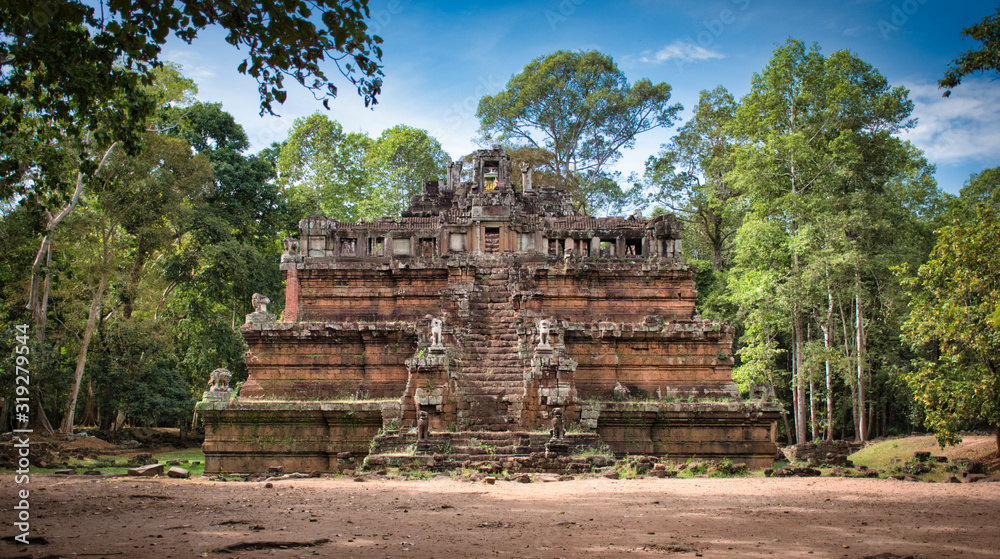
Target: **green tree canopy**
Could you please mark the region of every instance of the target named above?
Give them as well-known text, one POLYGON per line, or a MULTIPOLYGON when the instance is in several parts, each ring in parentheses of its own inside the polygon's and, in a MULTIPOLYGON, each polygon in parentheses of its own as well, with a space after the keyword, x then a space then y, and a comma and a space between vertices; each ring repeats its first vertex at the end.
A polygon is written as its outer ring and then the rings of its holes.
MULTIPOLYGON (((218 26, 227 31, 226 41, 248 53, 237 69, 257 79, 262 113, 273 112, 273 102, 282 103, 287 96, 284 81, 288 77, 314 92, 325 104, 338 93, 337 87, 329 81, 323 63, 333 63, 365 99, 366 105, 375 103, 381 88, 381 38, 369 34, 365 20, 369 15, 366 0, 278 0, 270 2, 238 2, 234 0, 199 0, 184 2, 107 2, 98 14, 94 6, 79 0, 8 0, 0 4, 0 127, 0 199, 21 188, 24 176, 34 167, 43 167, 49 176, 59 164, 44 147, 90 131, 99 147, 118 140, 131 154, 137 149, 147 120, 158 105, 142 88, 152 83, 163 45, 171 34, 190 43, 205 27, 218 26)), ((96 171, 96 163, 88 161, 88 145, 78 147, 85 175, 96 171)))
POLYGON ((667 83, 654 84, 645 78, 630 86, 625 76, 610 57, 596 51, 582 52, 559 51, 531 61, 523 71, 510 79, 504 91, 481 99, 476 114, 480 121, 480 131, 485 141, 506 143, 516 147, 528 146, 552 153, 552 168, 561 183, 554 186, 569 190, 588 191, 591 184, 607 178, 606 168, 620 158, 621 149, 633 147, 636 135, 649 130, 673 124, 681 105, 669 105, 671 87, 667 83))
POLYGON ((347 221, 352 221, 362 217, 377 217, 367 212, 370 198, 366 196, 366 178, 364 170, 364 160, 372 141, 368 136, 362 133, 346 133, 339 123, 319 113, 295 119, 288 138, 281 149, 278 162, 278 183, 286 192, 294 213, 303 217, 316 213, 347 221))
POLYGON ((296 119, 286 141, 281 145, 278 160, 278 182, 287 194, 293 214, 302 217, 318 213, 345 221, 376 218, 397 213, 404 208, 409 197, 419 192, 422 181, 442 178, 447 157, 438 142, 425 131, 402 125, 387 129, 375 141, 362 133, 347 133, 338 122, 318 113, 307 117, 296 119))
POLYGON ((997 73, 1000 69, 1000 7, 994 14, 984 17, 980 23, 971 26, 963 30, 962 35, 979 41, 981 45, 975 49, 967 51, 951 62, 943 78, 938 82, 940 87, 945 88, 944 97, 950 96, 952 89, 959 85, 963 77, 979 72, 992 72, 997 73))
POLYGON ((920 353, 916 370, 907 377, 911 389, 926 413, 927 424, 935 431, 941 445, 960 441, 959 430, 985 424, 996 430, 997 444, 1000 453, 1000 249, 1000 215, 995 207, 979 205, 974 220, 956 223, 938 230, 938 240, 929 261, 920 267, 916 277, 903 280, 911 298, 910 315, 903 326, 906 338, 920 353))
POLYGON ((681 127, 670 143, 662 146, 660 154, 647 159, 644 177, 646 187, 651 189, 650 201, 679 214, 689 225, 686 231, 696 247, 708 254, 697 254, 703 259, 710 260, 715 271, 721 271, 730 258, 734 235, 739 225, 743 202, 731 173, 734 161, 733 155, 736 145, 730 129, 738 109, 735 99, 724 87, 718 86, 713 91, 702 90, 693 118, 681 127))
POLYGON ((395 215, 404 210, 409 197, 420 193, 421 187, 424 181, 444 178, 444 171, 448 157, 438 141, 426 131, 405 125, 397 125, 384 131, 371 145, 366 157, 365 166, 368 172, 368 180, 371 185, 370 194, 381 198, 380 209, 372 209, 382 215, 395 215))
MULTIPOLYGON (((824 56, 816 44, 811 47, 793 39, 777 49, 762 72, 753 76, 751 92, 742 99, 731 128, 737 141, 732 174, 745 199, 746 213, 736 242, 736 273, 776 269, 773 305, 791 319, 789 323, 797 441, 806 441, 806 349, 811 321, 829 334, 832 325, 834 300, 846 305, 851 313, 841 313, 842 329, 855 372, 851 384, 857 410, 867 410, 866 388, 872 376, 867 351, 869 328, 884 317, 877 303, 885 294, 888 270, 905 253, 900 244, 920 237, 900 237, 898 233, 916 214, 902 209, 920 205, 909 198, 920 196, 927 163, 917 151, 894 135, 914 124, 909 118, 913 106, 904 87, 894 87, 872 66, 847 50, 824 56), (762 251, 760 232, 766 232, 770 247, 762 251), (780 263, 774 263, 776 254, 786 255, 780 263)), ((733 295, 747 321, 745 343, 768 344, 774 336, 767 323, 756 324, 762 314, 749 307, 755 299, 733 295)), ((869 430, 868 413, 858 411, 855 433, 864 441, 869 430)), ((746 349, 744 355, 771 358, 770 351, 746 349)))

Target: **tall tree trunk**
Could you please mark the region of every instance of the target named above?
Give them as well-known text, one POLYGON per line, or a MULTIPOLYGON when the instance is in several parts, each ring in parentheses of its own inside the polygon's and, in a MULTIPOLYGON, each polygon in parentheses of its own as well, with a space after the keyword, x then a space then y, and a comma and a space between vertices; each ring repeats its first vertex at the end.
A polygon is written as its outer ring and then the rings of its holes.
POLYGON ((850 390, 852 406, 852 413, 853 425, 855 440, 859 440, 859 429, 857 397, 856 385, 853 383, 850 384, 850 390))
POLYGON ((859 424, 858 426, 859 440, 863 442, 868 440, 868 423, 866 416, 865 375, 864 377, 865 369, 864 365, 865 355, 865 345, 864 326, 860 288, 860 276, 856 273, 856 321, 857 369, 859 424))
MULTIPOLYGON (((66 217, 72 213, 78 203, 84 187, 84 174, 78 170, 74 192, 70 200, 54 217, 47 208, 43 208, 47 219, 46 232, 32 265, 28 300, 25 307, 31 312, 36 328, 36 338, 39 343, 39 347, 43 347, 46 339, 47 319, 47 307, 51 286, 52 248, 53 241, 57 228, 66 217), (44 279, 41 278, 44 270, 44 279)), ((42 394, 39 385, 35 384, 33 389, 36 409, 35 423, 47 434, 56 433, 44 411, 42 394)), ((100 171, 118 142, 113 142, 105 151, 95 172, 100 171)), ((85 142, 90 140, 88 132, 85 142)))
POLYGON ((796 361, 793 353, 791 361, 792 415, 792 423, 794 430, 789 432, 789 444, 792 445, 802 442, 798 437, 798 401, 797 378, 796 361))
POLYGON ((142 272, 145 266, 148 250, 143 241, 139 240, 136 247, 134 256, 130 271, 128 284, 124 286, 122 297, 122 314, 125 320, 132 318, 135 300, 137 296, 139 283, 142 277, 142 272))
POLYGON ((121 432, 127 418, 124 408, 119 408, 117 411, 116 418, 114 422, 113 430, 116 434, 121 432))
POLYGON ((36 383, 33 389, 36 411, 36 415, 34 420, 38 427, 46 434, 51 435, 55 433, 55 431, 48 418, 43 406, 43 399, 40 386, 36 383))
POLYGON ((795 306, 794 328, 793 329, 796 378, 796 385, 795 389, 797 393, 796 412, 796 435, 797 441, 801 443, 806 441, 805 385, 802 372, 803 364, 803 343, 802 318, 798 303, 795 306))
POLYGON ((92 301, 76 367, 74 382, 70 395, 67 409, 61 429, 64 434, 71 435, 73 427, 75 410, 90 342, 94 331, 108 281, 109 273, 106 268, 102 274, 98 289, 92 301))
POLYGON ((91 379, 88 383, 87 399, 86 401, 83 415, 81 419, 81 424, 99 426, 99 413, 96 404, 96 400, 93 380, 91 379))
MULTIPOLYGON (((26 308, 31 311, 36 325, 36 336, 39 341, 44 343, 46 336, 47 314, 47 306, 51 284, 52 246, 56 230, 63 220, 72 213, 78 203, 84 187, 84 174, 78 170, 74 192, 69 202, 54 216, 43 206, 47 220, 46 231, 32 265, 29 295, 26 308), (44 266, 44 280, 41 279, 44 266)), ((118 142, 114 142, 108 147, 102 157, 95 172, 100 171, 118 142)), ((89 134, 85 141, 89 140, 89 134)))
POLYGON ((887 426, 887 414, 888 404, 881 407, 880 437, 888 437, 887 426))
MULTIPOLYGON (((817 432, 817 428, 815 404, 815 385, 813 372, 811 366, 806 369, 806 372, 808 377, 809 407, 810 427, 811 441, 815 441, 818 437, 817 432)), ((811 322, 807 327, 807 342, 811 343, 811 322)))
POLYGON ((818 437, 815 408, 815 383, 810 375, 809 384, 809 408, 811 428, 811 440, 816 441, 818 437))
POLYGON ((827 274, 828 306, 826 318, 826 323, 823 328, 824 340, 824 349, 826 350, 825 363, 826 398, 827 410, 827 440, 833 440, 833 405, 832 382, 832 369, 830 357, 831 343, 832 318, 834 306, 834 302, 829 283, 829 269, 827 268, 827 274))

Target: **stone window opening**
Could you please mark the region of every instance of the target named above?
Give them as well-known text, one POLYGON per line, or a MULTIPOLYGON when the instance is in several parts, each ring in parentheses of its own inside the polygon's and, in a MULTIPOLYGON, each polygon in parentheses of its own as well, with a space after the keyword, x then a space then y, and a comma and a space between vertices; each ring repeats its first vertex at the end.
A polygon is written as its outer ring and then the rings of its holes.
POLYGON ((575 250, 575 243, 573 238, 567 238, 563 240, 563 247, 562 254, 567 255, 575 255, 576 251, 575 250))
POLYGON ((384 252, 384 239, 381 237, 373 237, 368 239, 368 254, 375 256, 382 256, 384 252))
POLYGON ((580 241, 579 246, 580 256, 585 258, 590 256, 590 242, 580 241))
POLYGON ((497 186, 498 176, 498 169, 494 167, 484 168, 484 182, 483 184, 484 190, 490 191, 492 190, 496 190, 497 186))
POLYGON ((625 239, 625 256, 639 256, 642 254, 641 249, 642 244, 641 239, 625 239))
POLYGON ((340 241, 340 247, 339 254, 342 256, 355 256, 357 247, 357 238, 341 238, 340 241))
POLYGON ((561 247, 558 239, 548 239, 548 256, 559 256, 561 247))
POLYGON ((420 238, 418 245, 418 256, 423 257, 432 257, 436 255, 436 239, 432 238, 420 238))
POLYGON ((490 253, 495 253, 500 251, 500 229, 497 227, 487 227, 485 230, 485 252, 490 253))
POLYGON ((605 258, 609 258, 614 256, 615 247, 613 243, 609 241, 602 241, 600 248, 600 257, 605 258))

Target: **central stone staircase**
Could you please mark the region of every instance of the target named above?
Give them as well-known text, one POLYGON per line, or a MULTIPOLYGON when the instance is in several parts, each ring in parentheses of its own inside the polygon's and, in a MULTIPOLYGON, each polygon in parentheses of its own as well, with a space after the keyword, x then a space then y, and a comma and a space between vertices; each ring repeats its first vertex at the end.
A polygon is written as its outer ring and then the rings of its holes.
POLYGON ((585 471, 590 467, 606 465, 614 460, 596 433, 574 433, 565 435, 564 444, 571 451, 566 455, 556 456, 546 452, 546 445, 550 440, 550 434, 544 432, 494 431, 433 432, 423 441, 417 441, 415 433, 408 429, 385 431, 374 439, 369 456, 364 461, 364 469, 375 470, 386 468, 423 468, 440 471, 467 468, 490 473, 528 469, 540 471, 564 472, 568 470, 585 471), (585 451, 600 451, 605 448, 604 454, 585 456, 585 451))
POLYGON ((463 355, 458 361, 457 388, 459 407, 457 411, 457 424, 459 429, 471 431, 509 431, 519 426, 524 397, 524 374, 526 363, 520 353, 516 323, 517 317, 511 301, 512 283, 509 268, 499 265, 495 267, 480 267, 477 271, 476 280, 469 302, 472 319, 464 342, 463 355))

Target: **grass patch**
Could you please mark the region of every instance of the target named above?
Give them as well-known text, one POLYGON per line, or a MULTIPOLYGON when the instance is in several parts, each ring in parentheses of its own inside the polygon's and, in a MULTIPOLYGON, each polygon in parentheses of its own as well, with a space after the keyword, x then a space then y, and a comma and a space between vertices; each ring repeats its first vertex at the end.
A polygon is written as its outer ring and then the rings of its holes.
POLYGON ((578 447, 574 449, 570 456, 574 458, 601 457, 614 458, 614 454, 607 445, 599 448, 593 447, 578 447))
MULTIPOLYGON (((32 473, 44 473, 49 474, 74 466, 79 475, 88 471, 97 470, 103 475, 126 475, 128 470, 136 465, 129 464, 131 457, 144 451, 137 448, 133 453, 126 456, 116 455, 99 455, 82 459, 78 458, 70 458, 65 461, 65 465, 61 462, 59 466, 43 468, 34 466, 31 469, 32 473)), ((191 477, 203 475, 204 471, 204 454, 200 448, 192 448, 166 452, 154 453, 154 460, 165 465, 164 471, 170 468, 165 462, 174 460, 178 461, 177 466, 188 470, 191 477)), ((13 473, 13 470, 0 470, 0 473, 13 473)))
POLYGON ((848 457, 856 466, 861 465, 879 470, 887 469, 899 462, 905 462, 914 456, 915 452, 930 452, 932 456, 946 456, 951 463, 958 458, 966 458, 972 460, 981 460, 988 459, 989 455, 996 451, 995 437, 986 436, 966 436, 960 444, 946 447, 942 449, 934 437, 929 436, 915 436, 884 440, 871 444, 848 457))

